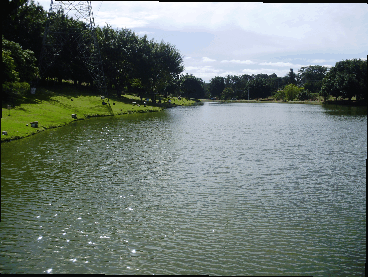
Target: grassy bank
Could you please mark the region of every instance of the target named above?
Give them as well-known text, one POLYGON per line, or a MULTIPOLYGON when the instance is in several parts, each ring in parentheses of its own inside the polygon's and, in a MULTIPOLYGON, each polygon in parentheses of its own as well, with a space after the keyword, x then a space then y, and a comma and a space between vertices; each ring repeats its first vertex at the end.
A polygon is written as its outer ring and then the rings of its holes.
POLYGON ((51 128, 61 127, 76 120, 84 120, 90 117, 105 116, 115 116, 133 113, 146 112, 156 112, 170 106, 185 105, 193 105, 195 101, 183 99, 171 98, 171 104, 167 103, 169 99, 162 99, 162 104, 155 104, 148 102, 146 107, 139 97, 131 95, 122 95, 122 97, 113 97, 107 100, 88 92, 87 88, 78 89, 70 85, 64 85, 60 87, 50 88, 38 88, 35 95, 29 95, 20 101, 8 111, 7 107, 7 103, 2 103, 1 132, 6 131, 7 135, 1 135, 1 142, 13 140, 26 137, 51 128), (38 128, 31 127, 31 122, 38 121, 38 128), (76 119, 72 118, 72 114, 76 114, 76 119), (103 105, 103 101, 108 104, 103 105))

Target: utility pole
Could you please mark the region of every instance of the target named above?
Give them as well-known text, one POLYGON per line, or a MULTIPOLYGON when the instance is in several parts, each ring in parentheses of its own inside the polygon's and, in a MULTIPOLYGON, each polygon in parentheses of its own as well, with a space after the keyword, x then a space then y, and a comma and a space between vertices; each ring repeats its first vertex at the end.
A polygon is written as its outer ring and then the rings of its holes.
MULTIPOLYGON (((99 90, 101 95, 108 96, 106 86, 99 45, 97 40, 93 15, 91 1, 55 1, 51 0, 50 8, 48 13, 48 17, 45 29, 41 53, 39 60, 40 76, 44 77, 49 68, 55 63, 56 59, 66 45, 66 33, 62 29, 62 20, 68 17, 73 17, 74 20, 83 22, 86 28, 82 32, 75 30, 73 37, 77 43, 77 48, 79 57, 85 65, 93 80, 96 84, 99 90)), ((70 28, 68 32, 73 32, 70 28)))

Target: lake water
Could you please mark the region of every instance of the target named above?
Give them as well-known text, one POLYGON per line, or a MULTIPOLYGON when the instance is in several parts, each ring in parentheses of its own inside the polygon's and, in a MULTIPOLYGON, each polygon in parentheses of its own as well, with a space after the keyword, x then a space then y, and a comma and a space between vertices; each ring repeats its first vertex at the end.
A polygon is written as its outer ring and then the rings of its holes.
POLYGON ((31 137, 1 145, 1 216, 0 273, 66 273, 266 275, 364 276, 366 258, 366 189, 367 121, 366 109, 361 115, 360 109, 348 107, 341 108, 312 105, 265 103, 224 104, 206 103, 202 106, 173 108, 163 112, 91 119, 77 122, 61 128, 46 131, 31 137))

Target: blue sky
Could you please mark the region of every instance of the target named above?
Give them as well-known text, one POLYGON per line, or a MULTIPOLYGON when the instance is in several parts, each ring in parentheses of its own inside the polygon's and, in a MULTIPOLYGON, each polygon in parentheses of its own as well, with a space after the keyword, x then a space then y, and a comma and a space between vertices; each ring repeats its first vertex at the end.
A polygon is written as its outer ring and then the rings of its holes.
MULTIPOLYGON (((269 74, 275 73, 279 76, 285 76, 292 67, 296 73, 302 66, 315 65, 334 66, 337 61, 355 58, 366 59, 368 54, 368 5, 359 3, 337 4, 275 4, 227 2, 169 2, 139 1, 92 1, 92 7, 96 25, 103 27, 107 23, 115 29, 127 28, 142 36, 146 34, 149 39, 153 39, 159 42, 163 40, 175 46, 184 57, 185 73, 192 74, 208 82, 215 76, 220 76, 264 73, 269 74)), ((36 0, 48 11, 51 0, 36 0)))

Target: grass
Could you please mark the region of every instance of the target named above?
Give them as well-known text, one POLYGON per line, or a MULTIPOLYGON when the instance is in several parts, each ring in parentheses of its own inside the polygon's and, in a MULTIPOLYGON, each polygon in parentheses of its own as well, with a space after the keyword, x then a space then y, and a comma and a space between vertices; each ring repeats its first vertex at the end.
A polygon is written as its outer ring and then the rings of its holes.
MULTIPOLYGON (((35 134, 44 130, 63 126, 75 120, 83 120, 90 117, 103 116, 115 116, 140 112, 155 112, 160 111, 169 106, 168 99, 162 99, 163 104, 152 104, 149 101, 145 107, 139 97, 127 94, 119 97, 101 100, 101 97, 90 93, 87 88, 78 89, 68 83, 58 87, 54 87, 50 89, 44 88, 38 88, 35 95, 28 95, 8 111, 6 104, 3 102, 1 124, 1 132, 6 131, 8 135, 1 135, 1 142, 8 141, 25 137, 35 134), (38 128, 30 127, 32 121, 38 121, 38 128), (77 119, 72 118, 72 114, 76 114, 77 119), (110 104, 102 105, 102 101, 110 104)), ((183 99, 171 98, 171 106, 184 105, 193 105, 196 101, 183 99)))

